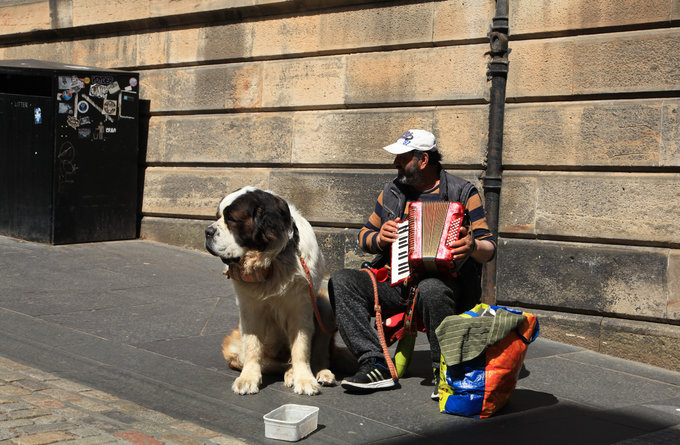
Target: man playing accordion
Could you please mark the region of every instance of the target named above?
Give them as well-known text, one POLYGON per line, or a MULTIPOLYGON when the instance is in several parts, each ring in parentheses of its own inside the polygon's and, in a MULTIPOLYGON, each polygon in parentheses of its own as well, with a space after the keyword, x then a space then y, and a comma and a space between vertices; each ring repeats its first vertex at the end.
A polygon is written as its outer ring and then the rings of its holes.
MULTIPOLYGON (((370 267, 375 270, 390 265, 391 246, 398 238, 398 221, 408 219, 409 204, 413 202, 451 201, 463 204, 469 216, 469 227, 463 227, 456 241, 451 244, 453 260, 460 267, 454 275, 429 275, 416 277, 396 286, 390 286, 390 279, 377 283, 377 294, 382 313, 387 316, 407 311, 409 305, 422 321, 429 342, 436 387, 438 379, 440 352, 435 330, 445 317, 469 310, 479 302, 481 291, 481 264, 489 261, 495 256, 496 242, 488 228, 480 196, 476 188, 466 180, 448 173, 441 167, 441 157, 433 134, 424 130, 408 130, 394 143, 383 149, 395 156, 393 164, 397 171, 397 177, 386 185, 378 197, 375 209, 359 233, 359 245, 365 252, 378 254, 370 267), (412 283, 417 288, 416 299, 411 288, 412 283)), ((370 320, 375 314, 375 298, 372 277, 363 270, 345 269, 333 274, 329 283, 329 291, 339 331, 344 342, 359 361, 359 370, 355 375, 345 378, 340 385, 349 391, 369 391, 392 388, 397 385, 388 368, 379 337, 370 320)))

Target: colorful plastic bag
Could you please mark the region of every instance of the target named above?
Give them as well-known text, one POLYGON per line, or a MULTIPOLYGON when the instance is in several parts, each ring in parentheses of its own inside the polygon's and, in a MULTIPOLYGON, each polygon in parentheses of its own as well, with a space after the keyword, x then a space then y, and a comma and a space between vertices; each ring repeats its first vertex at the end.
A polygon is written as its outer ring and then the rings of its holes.
POLYGON ((471 417, 489 417, 505 405, 515 389, 517 378, 525 357, 528 344, 534 341, 539 335, 539 326, 537 318, 532 314, 498 306, 479 304, 469 311, 462 314, 447 317, 436 330, 442 353, 438 386, 440 412, 471 417))

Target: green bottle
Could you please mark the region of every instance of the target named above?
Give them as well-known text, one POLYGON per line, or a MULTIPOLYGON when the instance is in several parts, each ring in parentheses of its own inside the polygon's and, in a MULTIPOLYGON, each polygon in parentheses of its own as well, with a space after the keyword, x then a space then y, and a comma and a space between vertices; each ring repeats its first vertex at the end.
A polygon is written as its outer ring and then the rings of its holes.
POLYGON ((409 365, 414 347, 416 338, 417 337, 407 334, 398 341, 395 354, 394 362, 398 377, 401 378, 405 373, 409 365))

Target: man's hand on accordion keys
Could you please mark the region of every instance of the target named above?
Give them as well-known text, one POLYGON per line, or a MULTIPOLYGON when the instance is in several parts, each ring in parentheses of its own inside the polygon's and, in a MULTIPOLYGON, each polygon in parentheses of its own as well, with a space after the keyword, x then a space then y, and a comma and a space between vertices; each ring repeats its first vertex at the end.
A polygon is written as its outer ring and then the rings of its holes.
POLYGON ((401 221, 400 220, 389 220, 383 224, 380 230, 378 235, 377 240, 378 247, 382 250, 393 243, 398 239, 398 223, 401 221))

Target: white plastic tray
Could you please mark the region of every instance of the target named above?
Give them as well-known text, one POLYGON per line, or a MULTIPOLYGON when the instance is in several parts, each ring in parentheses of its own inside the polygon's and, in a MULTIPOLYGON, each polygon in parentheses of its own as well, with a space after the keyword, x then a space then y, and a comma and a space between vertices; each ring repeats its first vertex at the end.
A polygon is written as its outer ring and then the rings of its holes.
POLYGON ((265 437, 281 440, 290 441, 298 441, 317 429, 319 407, 293 404, 285 404, 266 414, 263 417, 265 425, 265 437))

